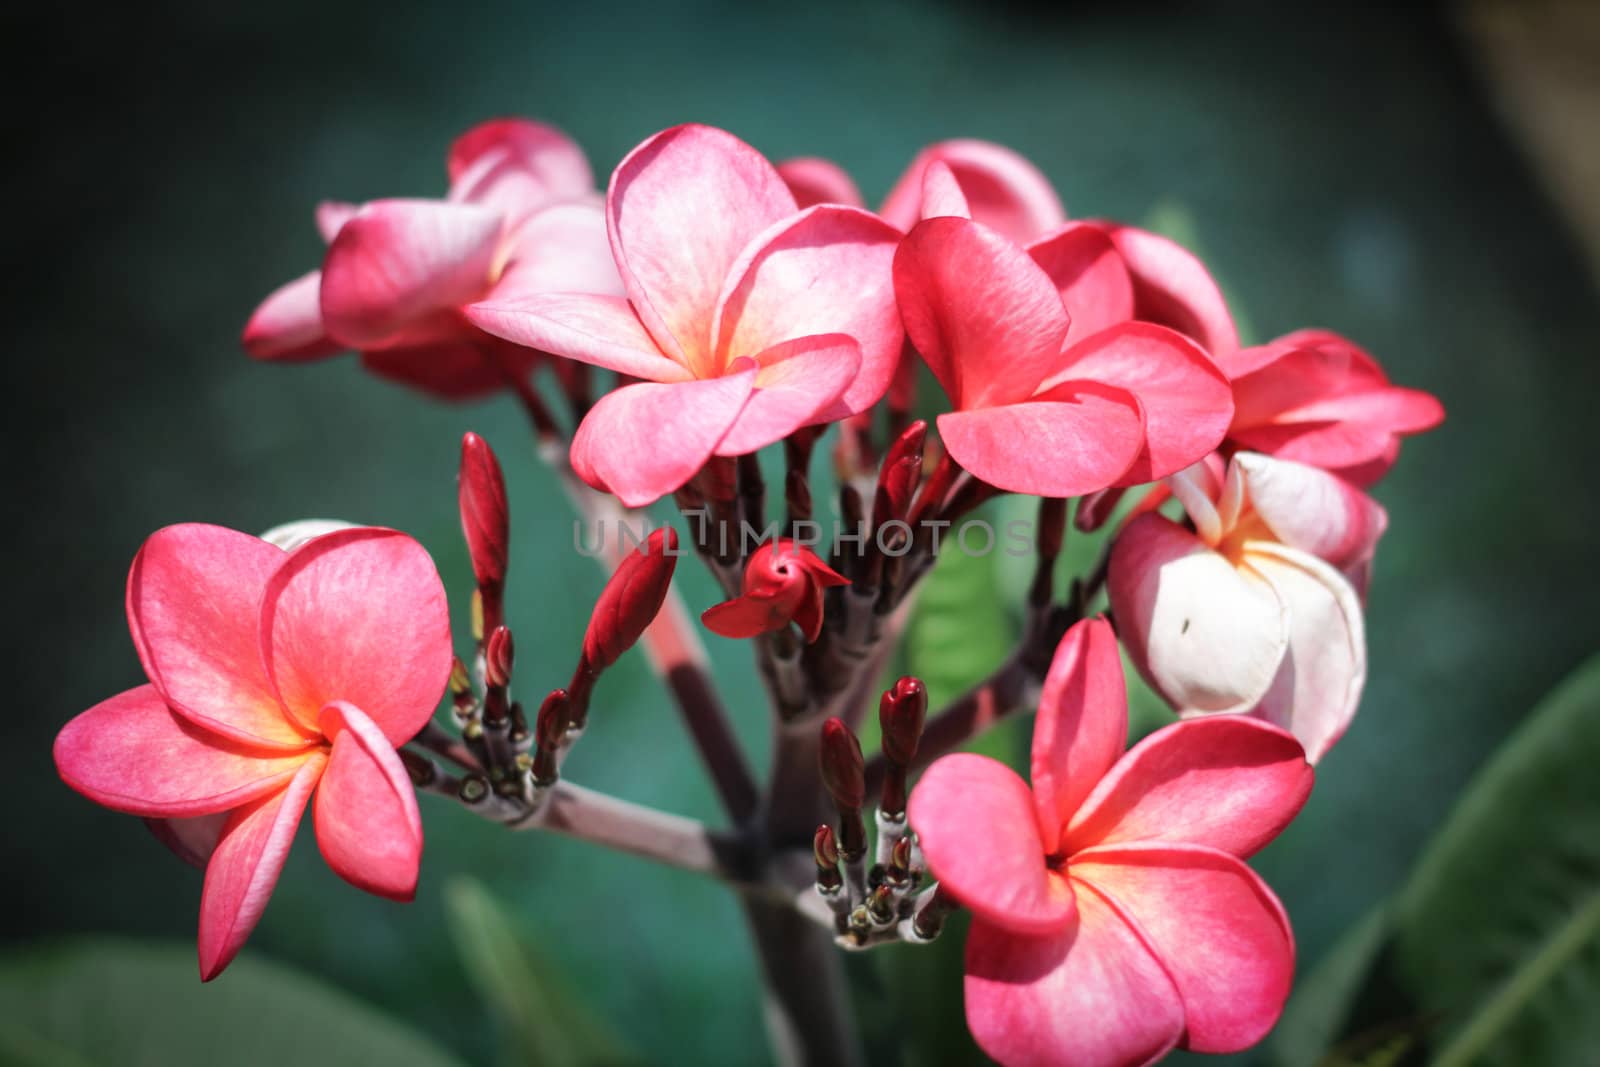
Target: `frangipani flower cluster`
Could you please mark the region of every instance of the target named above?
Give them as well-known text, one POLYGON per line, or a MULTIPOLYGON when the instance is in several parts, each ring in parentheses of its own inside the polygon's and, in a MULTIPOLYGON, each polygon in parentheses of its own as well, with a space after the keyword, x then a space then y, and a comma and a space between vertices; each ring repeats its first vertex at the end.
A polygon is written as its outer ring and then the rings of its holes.
POLYGON ((245 327, 244 347, 260 359, 292 363, 354 348, 368 369, 449 399, 515 393, 555 474, 610 566, 568 676, 542 680, 525 707, 518 691, 555 653, 517 664, 510 493, 489 442, 466 433, 455 497, 471 562, 471 647, 453 648, 441 582, 422 548, 401 533, 334 522, 297 523, 271 542, 204 525, 157 532, 134 563, 127 611, 149 683, 88 710, 61 731, 55 759, 67 784, 109 807, 144 816, 179 853, 207 865, 200 938, 202 977, 215 977, 255 926, 309 798, 322 854, 352 884, 400 900, 414 892, 422 839, 414 788, 513 829, 553 829, 736 884, 762 961, 776 1033, 808 1063, 853 1059, 852 1021, 808 939, 831 939, 847 951, 934 939, 953 907, 974 913, 966 970, 967 1019, 978 1042, 1001 1063, 1104 1067, 1149 1062, 1175 1047, 1222 1053, 1255 1044, 1275 1023, 1291 983, 1295 948, 1286 910, 1243 861, 1289 825, 1313 786, 1312 768, 1352 725, 1366 673, 1364 602, 1387 513, 1366 493, 1397 460, 1400 439, 1443 418, 1433 396, 1392 384, 1371 355, 1334 333, 1310 329, 1244 348, 1219 287, 1198 257, 1164 237, 1109 220, 1070 219, 1045 175, 1012 150, 977 140, 942 141, 919 152, 873 214, 843 167, 815 157, 775 164, 729 131, 689 124, 650 135, 618 162, 602 196, 576 143, 545 124, 506 118, 474 127, 449 150, 447 198, 322 205, 323 266, 269 296, 245 327), (856 733, 941 548, 939 532, 1002 492, 1039 497, 1031 538, 1038 557, 1019 645, 989 679, 941 710, 918 678, 900 678, 879 701, 882 751, 869 757, 856 733), (662 680, 723 805, 730 833, 566 781, 564 761, 606 701, 601 675, 636 643, 662 680), (771 708, 772 771, 755 774, 730 719, 751 709, 720 698, 700 634, 748 640, 771 708), (1026 710, 1039 692, 1029 783, 998 762, 952 752, 997 717, 1026 710), (1180 719, 1131 746, 1119 647, 1180 719), (1055 573, 1073 497, 1079 530, 1110 528, 1101 565, 1062 588, 1055 573), (668 496, 689 521, 627 541, 613 524, 668 496), (721 589, 692 608, 674 582, 677 555, 693 551, 721 589), (836 424, 834 509, 814 491, 815 447, 836 424), (912 418, 921 367, 948 401, 912 418), (769 493, 761 450, 781 445, 783 484, 769 493), (431 716, 447 693, 449 727, 431 716))

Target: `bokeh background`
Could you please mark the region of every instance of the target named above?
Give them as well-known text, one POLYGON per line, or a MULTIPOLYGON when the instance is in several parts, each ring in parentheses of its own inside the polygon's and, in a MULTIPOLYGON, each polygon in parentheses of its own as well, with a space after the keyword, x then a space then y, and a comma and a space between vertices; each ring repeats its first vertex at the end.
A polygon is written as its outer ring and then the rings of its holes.
MULTIPOLYGON (((151 961, 189 960, 201 881, 126 818, 100 810, 59 784, 49 757, 52 735, 73 714, 142 679, 120 608, 126 566, 145 535, 168 522, 202 520, 255 531, 295 517, 326 516, 402 527, 428 545, 463 609, 469 574, 453 504, 457 440, 473 428, 497 446, 510 478, 516 543, 509 614, 528 686, 555 685, 568 669, 601 574, 571 553, 571 517, 510 400, 449 408, 365 376, 351 358, 298 368, 255 365, 238 350, 237 333, 260 296, 316 263, 315 201, 443 193, 443 155, 453 135, 482 117, 521 113, 557 123, 585 145, 600 176, 646 134, 688 119, 729 127, 774 158, 819 153, 841 161, 875 200, 924 142, 964 134, 1012 144, 1053 178, 1071 214, 1115 216, 1174 233, 1203 252, 1257 341, 1309 324, 1337 329, 1371 348, 1398 381, 1437 392, 1450 413, 1443 430, 1411 443, 1378 494, 1392 517, 1369 607, 1371 677, 1357 726, 1322 766, 1311 806, 1257 865, 1288 905, 1308 971, 1349 927, 1395 890, 1470 778, 1545 692, 1598 645, 1594 404, 1600 381, 1600 310, 1579 237, 1527 154, 1458 7, 1368 14, 1343 5, 1198 14, 1185 6, 1003 3, 613 4, 279 2, 268 5, 181 4, 9 14, 7 37, 45 63, 13 105, 7 236, 8 610, 3 614, 11 701, 1 720, 4 873, 13 901, 0 912, 0 1055, 42 1054, 17 1007, 64 937, 164 939, 151 961)), ((510 1062, 505 1023, 477 993, 446 919, 453 877, 477 877, 527 937, 538 972, 644 1063, 738 1064, 764 1057, 753 957, 730 895, 715 885, 562 839, 506 833, 427 798, 423 881, 414 905, 383 903, 339 883, 303 833, 247 955, 323 978, 468 1063, 510 1062)), ((606 677, 591 730, 569 765, 574 780, 716 822, 719 813, 672 711, 634 656, 606 677)), ((851 971, 882 1062, 978 1062, 961 1034, 955 955, 854 964, 851 971)), ((160 981, 118 956, 74 1002, 86 1019, 115 1014, 126 999, 160 994, 97 1063, 176 1063, 183 1032, 249 992, 160 981)), ((712 653, 752 753, 765 754, 763 704, 745 648, 712 638, 712 653)), ((686 592, 697 609, 714 602, 709 582, 691 572, 686 592)))

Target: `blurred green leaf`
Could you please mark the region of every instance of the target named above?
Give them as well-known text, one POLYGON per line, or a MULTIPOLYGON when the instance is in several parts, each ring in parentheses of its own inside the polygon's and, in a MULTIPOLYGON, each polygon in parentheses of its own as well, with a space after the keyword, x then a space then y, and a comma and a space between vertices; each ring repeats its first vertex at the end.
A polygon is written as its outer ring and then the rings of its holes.
POLYGON ((1349 929, 1311 973, 1299 981, 1281 1019, 1270 1039, 1271 1060, 1280 1067, 1313 1067, 1322 1063, 1342 1030, 1350 1004, 1369 979, 1390 930, 1385 911, 1380 906, 1349 929))
POLYGON ((337 1063, 345 1067, 460 1067, 460 1062, 426 1038, 333 987, 304 974, 248 956, 235 961, 218 981, 201 985, 192 945, 120 940, 72 941, 15 955, 0 964, 0 1060, 34 1067, 203 1067, 276 1067, 291 1063, 337 1063))
POLYGON ((934 568, 921 584, 916 607, 909 625, 905 644, 907 671, 920 677, 928 688, 930 708, 937 708, 955 698, 996 669, 1015 646, 1020 626, 1003 599, 996 560, 1000 550, 983 555, 970 554, 949 543, 941 552, 934 568))
POLYGON ((535 952, 528 937, 478 880, 460 876, 445 888, 447 919, 465 971, 510 1040, 505 1062, 553 1067, 591 1067, 640 1062, 582 1003, 554 969, 535 952))

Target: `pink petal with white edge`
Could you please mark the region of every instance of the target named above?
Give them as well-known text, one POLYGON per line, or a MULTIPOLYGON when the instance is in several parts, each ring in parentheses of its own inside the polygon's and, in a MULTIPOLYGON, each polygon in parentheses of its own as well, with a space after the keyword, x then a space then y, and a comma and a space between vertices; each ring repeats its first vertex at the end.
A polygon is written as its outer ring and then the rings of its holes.
POLYGON ((1262 880, 1239 859, 1217 850, 1187 845, 1132 845, 1092 849, 1072 857, 1071 877, 1092 884, 1123 914, 1165 967, 1181 996, 1186 1030, 1182 1046, 1198 1053, 1229 1053, 1249 1048, 1261 1040, 1277 1022, 1292 985, 1295 961, 1294 938, 1281 904, 1262 880))
POLYGON ((838 402, 857 376, 862 362, 860 350, 853 338, 836 333, 795 339, 778 345, 754 357, 760 367, 752 394, 729 431, 715 449, 718 456, 739 456, 773 443, 805 425, 834 419, 838 402))
POLYGON ((1246 542, 1244 559, 1268 581, 1288 610, 1290 647, 1277 676, 1254 713, 1292 732, 1302 742, 1312 763, 1320 760, 1345 731, 1355 715, 1366 675, 1366 650, 1363 615, 1359 596, 1349 582, 1329 565, 1305 553, 1270 542, 1246 542))
POLYGON ((685 366, 660 351, 628 301, 619 297, 584 293, 535 293, 512 296, 497 289, 489 300, 466 308, 467 319, 479 328, 492 335, 526 347, 545 351, 648 381, 679 382, 692 380, 693 375, 685 366))
POLYGON ((593 193, 594 178, 584 153, 570 138, 554 127, 524 119, 506 118, 483 122, 455 139, 446 162, 451 184, 449 200, 490 206, 516 218, 558 201, 574 199, 593 193))
POLYGON ((257 359, 295 362, 316 360, 338 353, 343 347, 327 337, 322 324, 320 301, 321 271, 313 271, 278 288, 258 306, 243 331, 242 344, 248 354, 257 359))
POLYGON ((453 660, 447 603, 442 583, 428 553, 412 538, 392 530, 360 526, 327 534, 297 548, 274 574, 262 599, 259 638, 268 673, 287 707, 308 729, 317 730, 321 709, 336 700, 357 703, 396 746, 410 740, 430 718, 444 690, 453 660))
POLYGON ((75 717, 58 734, 52 749, 57 770, 66 784, 98 803, 118 811, 145 816, 188 817, 223 811, 282 788, 307 758, 308 749, 295 754, 250 748, 205 731, 171 711, 155 688, 147 684, 114 696, 75 717))
POLYGON ((975 920, 968 936, 965 957, 965 996, 968 1027, 982 1050, 1005 1067, 1128 1067, 1156 1062, 1180 1040, 1184 1031, 1183 1004, 1167 971, 1137 934, 1092 887, 1075 882, 1079 922, 1053 937, 1024 937, 975 920))
POLYGON ((1232 390, 1226 377, 1200 347, 1174 330, 1144 322, 1126 322, 1091 335, 1073 345, 1063 354, 1062 367, 1043 387, 1069 379, 1089 379, 1124 388, 1139 399, 1145 415, 1146 446, 1123 479, 1125 485, 1136 485, 1162 478, 1195 463, 1222 443, 1233 415, 1232 390))
POLYGON ((182 818, 147 817, 142 820, 152 834, 177 857, 197 869, 204 869, 216 847, 231 815, 231 811, 222 811, 210 815, 182 818))
POLYGON ((697 473, 732 428, 753 391, 757 370, 753 362, 746 368, 721 377, 671 384, 643 383, 608 392, 586 415, 573 438, 570 455, 574 471, 592 487, 614 493, 629 507, 643 506, 678 489, 697 473))
POLYGON ((813 157, 801 157, 780 162, 776 168, 801 209, 824 203, 858 207, 863 207, 865 203, 854 181, 841 167, 829 160, 813 157))
POLYGON ((1312 789, 1314 773, 1299 742, 1286 731, 1256 719, 1232 714, 1187 720, 1159 729, 1130 750, 1095 788, 1072 820, 1067 848, 1072 854, 1098 846, 1141 841, 1202 845, 1245 859, 1273 839, 1298 813, 1312 789))
POLYGON ((1387 514, 1377 502, 1337 476, 1316 467, 1252 453, 1238 453, 1231 462, 1241 470, 1249 503, 1282 544, 1319 557, 1341 571, 1370 557, 1387 525, 1387 514))
POLYGON ((1057 649, 1045 679, 1033 730, 1030 778, 1046 853, 1057 853, 1061 847, 1061 837, 1078 806, 1126 748, 1128 727, 1126 689, 1115 633, 1102 616, 1081 621, 1068 630, 1057 649))
POLYGON ((1254 707, 1270 688, 1289 645, 1289 619, 1276 594, 1264 580, 1241 570, 1194 535, 1160 514, 1139 515, 1119 534, 1112 549, 1107 584, 1110 603, 1125 648, 1140 673, 1180 714, 1244 712, 1254 707))
POLYGON ((323 201, 318 203, 315 212, 315 222, 319 233, 325 244, 331 244, 345 224, 360 211, 360 204, 336 201, 323 201))
POLYGON ((535 212, 514 228, 505 242, 507 260, 501 275, 481 303, 511 301, 522 295, 558 291, 623 296, 623 288, 606 235, 604 208, 598 203, 564 203, 535 212))
POLYGON ((1072 892, 1064 876, 1049 869, 1030 789, 1014 771, 997 761, 971 753, 959 753, 936 760, 918 781, 908 804, 908 822, 915 830, 933 876, 980 919, 1012 932, 1038 936, 1060 931, 1071 923, 1076 911, 1072 892))
POLYGON ((1137 318, 1173 328, 1197 341, 1226 371, 1238 345, 1237 330, 1217 283, 1197 257, 1171 240, 1134 227, 1100 222, 1118 248, 1133 280, 1137 318))
POLYGON ((1090 382, 1071 382, 1057 388, 1047 398, 986 409, 945 413, 936 418, 940 436, 950 454, 962 467, 989 484, 1008 491, 1055 497, 1071 497, 1101 489, 1119 480, 1143 447, 1142 425, 1137 401, 1128 392, 1090 382))
POLYGON ((312 807, 318 846, 328 865, 348 882, 373 894, 408 902, 415 894, 424 835, 413 787, 393 744, 370 718, 352 704, 337 702, 324 709, 319 722, 325 735, 332 739, 332 750, 312 807))
POLYGON ((245 533, 206 524, 179 524, 158 531, 145 540, 130 569, 125 600, 130 630, 147 676, 175 711, 208 730, 246 744, 292 750, 302 747, 314 734, 298 727, 281 706, 261 662, 256 626, 259 603, 271 576, 287 557, 281 550, 245 533))
POLYGON ((884 200, 881 213, 888 222, 906 232, 923 216, 922 196, 924 171, 934 160, 944 163, 954 175, 972 212, 971 217, 1022 245, 1065 223, 1065 212, 1049 181, 1031 162, 1007 147, 983 140, 957 139, 932 144, 919 153, 884 200))
POLYGON ((198 953, 202 981, 211 981, 232 961, 259 921, 282 869, 307 801, 323 772, 327 757, 319 750, 310 755, 285 789, 237 809, 228 821, 207 866, 200 911, 198 953))
POLYGON ((479 298, 488 287, 500 242, 504 219, 500 212, 483 207, 426 200, 384 200, 368 203, 343 226, 330 248, 324 264, 320 306, 329 336, 350 347, 363 348, 388 343, 429 314, 450 311, 479 298))
POLYGON ((854 339, 860 350, 860 369, 830 419, 837 419, 870 408, 886 391, 900 355, 904 337, 896 307, 892 267, 900 235, 874 215, 855 208, 824 204, 810 209, 769 229, 753 242, 730 271, 728 285, 718 302, 716 318, 716 361, 719 368, 793 339, 821 334, 844 334, 854 339))
POLYGON ((1055 284, 1071 320, 1067 343, 1072 344, 1107 328, 1133 319, 1135 303, 1132 280, 1120 254, 1105 231, 1094 224, 1074 222, 1029 245, 1028 252, 1055 284))
POLYGON ((958 409, 965 410, 1016 402, 1030 397, 1041 381, 1059 366, 1061 347, 1069 322, 1056 289, 1038 265, 1015 242, 971 220, 945 217, 921 221, 905 239, 894 257, 894 288, 907 334, 958 409))
MULTIPOLYGON (((660 132, 636 147, 618 166, 611 180, 607 201, 608 228, 616 261, 635 309, 661 349, 705 376, 714 366, 713 316, 731 271, 748 245, 768 227, 797 211, 796 203, 775 168, 757 150, 725 131, 701 125, 683 125, 660 132)), ((758 347, 786 339, 778 336, 758 347)))

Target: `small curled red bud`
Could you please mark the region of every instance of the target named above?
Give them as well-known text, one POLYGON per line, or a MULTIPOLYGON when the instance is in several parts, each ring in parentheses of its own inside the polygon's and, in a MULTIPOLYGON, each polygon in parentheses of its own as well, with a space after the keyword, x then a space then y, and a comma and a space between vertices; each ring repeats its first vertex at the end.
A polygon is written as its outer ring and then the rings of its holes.
POLYGON ((819 760, 821 775, 825 787, 841 812, 850 811, 859 812, 865 802, 865 770, 863 753, 859 741, 847 725, 840 718, 832 717, 823 724, 819 760))
POLYGON ((543 701, 535 719, 535 744, 541 750, 554 750, 558 748, 567 730, 569 721, 568 710, 569 698, 566 690, 558 688, 552 691, 543 701))
POLYGON ((496 457, 486 442, 475 433, 469 432, 463 436, 458 482, 458 498, 462 525, 475 577, 481 589, 497 592, 503 587, 507 568, 509 537, 509 514, 503 475, 496 457))
POLYGON ((709 608, 702 616, 703 623, 714 632, 728 638, 748 638, 785 629, 792 622, 800 627, 808 642, 815 642, 822 630, 824 593, 827 588, 849 584, 849 580, 828 567, 812 550, 792 539, 780 538, 761 546, 752 555, 744 572, 740 596, 709 608))
POLYGON ((890 762, 903 768, 909 766, 914 759, 925 721, 928 702, 926 688, 919 678, 908 676, 899 679, 881 696, 879 714, 884 755, 890 762))
POLYGON ((886 513, 874 515, 876 525, 892 520, 904 520, 910 508, 913 495, 923 470, 926 423, 920 419, 908 426, 890 447, 880 468, 878 485, 879 495, 875 510, 881 507, 886 513))
POLYGON ((677 559, 677 534, 671 527, 656 530, 619 564, 595 605, 584 640, 583 657, 588 668, 596 673, 607 668, 636 643, 661 609, 669 589, 677 559))
POLYGON ((1074 527, 1082 533, 1092 533, 1100 529, 1116 509, 1127 489, 1119 487, 1112 487, 1088 494, 1080 498, 1074 519, 1074 527))
POLYGON ((514 655, 514 646, 510 629, 503 625, 495 628, 490 634, 485 646, 485 675, 487 683, 492 687, 503 688, 510 684, 514 655))
POLYGON ((836 868, 839 861, 839 855, 836 838, 832 827, 826 824, 821 824, 814 835, 814 857, 818 869, 836 868))

